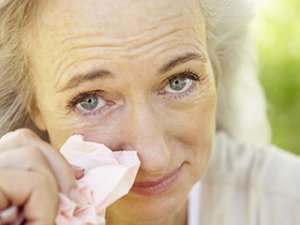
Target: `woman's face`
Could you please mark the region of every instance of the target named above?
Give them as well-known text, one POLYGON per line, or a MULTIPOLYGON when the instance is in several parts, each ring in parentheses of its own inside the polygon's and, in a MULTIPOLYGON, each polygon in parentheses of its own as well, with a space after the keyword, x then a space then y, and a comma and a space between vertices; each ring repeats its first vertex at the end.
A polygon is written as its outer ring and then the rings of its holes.
POLYGON ((215 114, 216 96, 214 79, 206 48, 206 36, 204 22, 198 0, 166 0, 154 1, 142 0, 138 1, 126 0, 113 1, 109 0, 62 0, 50 1, 39 9, 34 28, 26 40, 30 44, 27 50, 30 57, 37 105, 33 117, 38 127, 48 131, 51 143, 55 148, 59 148, 69 136, 75 133, 81 134, 88 140, 105 144, 113 150, 137 150, 142 165, 135 181, 140 182, 157 180, 180 168, 176 183, 165 192, 147 195, 137 193, 133 191, 109 208, 109 214, 124 218, 129 218, 133 220, 153 221, 173 214, 181 210, 192 186, 203 174, 207 166, 211 151, 215 126, 215 114))

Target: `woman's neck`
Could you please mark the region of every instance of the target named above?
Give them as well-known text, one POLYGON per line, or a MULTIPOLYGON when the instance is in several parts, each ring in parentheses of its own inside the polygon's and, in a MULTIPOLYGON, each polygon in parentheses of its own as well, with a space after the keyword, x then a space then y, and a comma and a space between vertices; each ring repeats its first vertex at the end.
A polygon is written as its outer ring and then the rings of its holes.
POLYGON ((109 217, 107 218, 106 225, 121 225, 119 224, 126 225, 188 225, 188 219, 187 215, 188 213, 187 202, 186 202, 183 208, 178 213, 171 216, 167 216, 159 219, 159 220, 148 223, 144 221, 125 221, 124 219, 120 218, 112 217, 114 218, 109 217))

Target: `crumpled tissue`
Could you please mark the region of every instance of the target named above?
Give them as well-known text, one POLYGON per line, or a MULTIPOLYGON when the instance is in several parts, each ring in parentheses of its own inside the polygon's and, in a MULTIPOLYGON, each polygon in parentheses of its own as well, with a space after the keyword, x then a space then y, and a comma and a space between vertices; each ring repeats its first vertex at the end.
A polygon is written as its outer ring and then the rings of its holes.
MULTIPOLYGON (((83 168, 85 172, 83 177, 77 180, 77 187, 72 192, 70 198, 59 192, 59 207, 56 219, 56 225, 105 225, 105 211, 107 207, 128 193, 135 180, 140 164, 136 151, 112 151, 103 144, 85 141, 81 135, 73 135, 65 142, 60 151, 69 163, 75 166, 83 168)), ((13 206, 1 212, 0 217, 4 215, 11 216, 16 215, 18 211, 17 207, 13 206)), ((22 211, 17 217, 17 219, 12 225, 19 225, 23 224, 24 218, 22 211)))
POLYGON ((72 193, 72 200, 60 193, 60 203, 58 213, 56 220, 57 225, 105 225, 105 209, 110 205, 128 193, 134 182, 140 163, 136 151, 112 151, 102 144, 84 141, 81 135, 73 135, 65 142, 60 151, 67 161, 71 164, 84 169, 85 173, 83 177, 77 181, 77 188, 72 193))

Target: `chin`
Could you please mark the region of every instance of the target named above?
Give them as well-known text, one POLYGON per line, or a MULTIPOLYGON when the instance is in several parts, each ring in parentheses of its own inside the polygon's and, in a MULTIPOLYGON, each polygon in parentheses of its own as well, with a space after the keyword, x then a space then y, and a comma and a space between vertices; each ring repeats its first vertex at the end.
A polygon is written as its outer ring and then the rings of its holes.
POLYGON ((108 220, 110 216, 115 217, 133 220, 138 221, 147 221, 149 222, 154 221, 158 221, 162 219, 166 216, 169 216, 173 214, 177 214, 185 205, 187 198, 187 193, 181 193, 180 196, 173 196, 168 198, 162 199, 156 199, 140 200, 132 202, 132 199, 128 199, 127 197, 122 198, 110 207, 107 210, 108 220))

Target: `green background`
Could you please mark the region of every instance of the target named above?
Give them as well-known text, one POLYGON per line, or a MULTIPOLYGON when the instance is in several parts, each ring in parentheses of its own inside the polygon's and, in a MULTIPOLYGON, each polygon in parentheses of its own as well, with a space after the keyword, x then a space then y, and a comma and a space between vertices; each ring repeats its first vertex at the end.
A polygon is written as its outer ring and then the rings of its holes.
POLYGON ((300 0, 272 0, 265 4, 259 13, 254 25, 259 67, 259 76, 266 93, 268 104, 268 113, 272 128, 273 138, 272 142, 283 148, 300 155, 300 64, 300 0))

